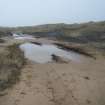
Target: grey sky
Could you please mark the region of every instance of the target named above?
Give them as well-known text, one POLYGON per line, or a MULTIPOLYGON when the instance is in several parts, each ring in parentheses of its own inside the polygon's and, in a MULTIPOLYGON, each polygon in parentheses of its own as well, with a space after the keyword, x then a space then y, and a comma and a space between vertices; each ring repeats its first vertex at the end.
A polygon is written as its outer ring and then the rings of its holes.
POLYGON ((54 23, 72 23, 79 22, 96 21, 105 20, 105 0, 0 0, 0 26, 16 26, 33 25, 43 24, 54 23))

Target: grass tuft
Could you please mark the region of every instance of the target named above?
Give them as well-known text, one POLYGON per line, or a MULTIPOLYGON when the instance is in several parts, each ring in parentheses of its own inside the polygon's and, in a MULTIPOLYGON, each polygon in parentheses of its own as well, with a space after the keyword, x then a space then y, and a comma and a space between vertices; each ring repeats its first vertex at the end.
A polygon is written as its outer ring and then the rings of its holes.
POLYGON ((0 53, 0 91, 2 91, 12 86, 18 81, 19 81, 19 77, 21 73, 21 69, 25 63, 24 53, 19 49, 19 44, 14 44, 12 45, 7 47, 4 51, 0 53))

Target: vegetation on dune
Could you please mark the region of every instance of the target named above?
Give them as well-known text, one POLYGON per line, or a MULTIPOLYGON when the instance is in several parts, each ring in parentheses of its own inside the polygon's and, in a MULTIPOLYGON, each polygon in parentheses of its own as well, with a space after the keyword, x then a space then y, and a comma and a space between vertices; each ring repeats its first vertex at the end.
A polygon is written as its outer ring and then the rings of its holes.
POLYGON ((15 45, 8 46, 4 51, 0 53, 0 91, 4 90, 9 87, 10 87, 14 84, 19 80, 19 77, 21 73, 21 69, 24 64, 25 64, 24 53, 19 49, 19 45, 17 44, 13 44, 15 45))
POLYGON ((91 22, 79 24, 62 24, 64 23, 60 24, 49 24, 36 26, 22 27, 11 28, 7 28, 3 27, 5 28, 0 27, 0 36, 6 36, 11 35, 12 32, 18 32, 32 35, 36 37, 36 36, 39 37, 50 37, 59 39, 70 42, 84 43, 93 42, 102 42, 100 41, 104 42, 105 40, 105 21, 101 21, 103 22, 91 22))
POLYGON ((6 42, 2 39, 0 39, 0 43, 3 43, 6 42))
POLYGON ((35 37, 45 37, 58 40, 60 41, 64 41, 70 43, 68 42, 73 43, 82 44, 87 46, 87 44, 90 44, 90 47, 94 47, 101 51, 101 50, 104 51, 105 47, 103 47, 103 45, 105 42, 105 21, 101 21, 103 22, 91 22, 79 24, 50 24, 35 26, 24 27, 8 28, 2 28, 1 26, 0 31, 0 37, 5 36, 11 35, 12 32, 18 32, 26 34, 33 35, 35 37))
POLYGON ((103 22, 91 22, 79 24, 49 24, 37 26, 27 27, 21 27, 15 28, 15 31, 19 31, 23 33, 32 35, 36 37, 46 37, 55 38, 59 40, 70 42, 79 43, 84 44, 97 42, 100 43, 104 43, 105 41, 105 21, 101 21, 103 22))
POLYGON ((0 38, 3 37, 7 36, 11 36, 12 35, 11 32, 12 30, 7 29, 3 28, 0 28, 0 38))

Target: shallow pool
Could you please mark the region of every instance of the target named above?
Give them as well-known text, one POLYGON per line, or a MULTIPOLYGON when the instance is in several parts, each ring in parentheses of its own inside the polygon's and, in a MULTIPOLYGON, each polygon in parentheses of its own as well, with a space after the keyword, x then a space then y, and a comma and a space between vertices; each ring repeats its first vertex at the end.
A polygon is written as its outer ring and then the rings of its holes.
POLYGON ((74 61, 79 62, 81 62, 84 57, 85 56, 80 55, 80 54, 70 51, 69 52, 65 50, 59 48, 55 45, 38 45, 30 43, 23 43, 25 44, 21 44, 20 47, 21 50, 24 51, 25 57, 30 60, 34 61, 38 63, 43 63, 52 62, 52 56, 50 55, 54 54, 63 58, 74 61))

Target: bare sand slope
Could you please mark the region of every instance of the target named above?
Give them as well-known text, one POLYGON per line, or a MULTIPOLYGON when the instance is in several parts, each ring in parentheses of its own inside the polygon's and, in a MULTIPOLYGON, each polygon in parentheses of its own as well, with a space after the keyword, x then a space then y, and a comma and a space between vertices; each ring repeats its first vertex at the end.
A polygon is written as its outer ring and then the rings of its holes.
POLYGON ((105 105, 105 65, 104 67, 105 61, 103 60, 98 60, 96 61, 92 61, 82 64, 72 63, 72 62, 68 64, 36 64, 30 63, 32 64, 27 64, 22 71, 21 79, 19 83, 14 86, 9 92, 7 95, 0 97, 0 105, 105 105))

